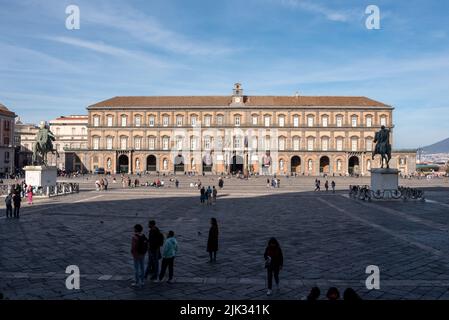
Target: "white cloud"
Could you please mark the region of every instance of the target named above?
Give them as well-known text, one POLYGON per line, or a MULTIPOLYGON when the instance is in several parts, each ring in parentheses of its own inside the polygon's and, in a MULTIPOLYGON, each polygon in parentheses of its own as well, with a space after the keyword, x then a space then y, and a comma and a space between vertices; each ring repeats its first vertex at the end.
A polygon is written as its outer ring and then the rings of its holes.
POLYGON ((354 18, 355 16, 354 12, 349 10, 337 10, 326 6, 315 1, 303 0, 279 0, 279 3, 286 6, 300 10, 321 15, 325 17, 328 20, 336 22, 347 22, 354 18))

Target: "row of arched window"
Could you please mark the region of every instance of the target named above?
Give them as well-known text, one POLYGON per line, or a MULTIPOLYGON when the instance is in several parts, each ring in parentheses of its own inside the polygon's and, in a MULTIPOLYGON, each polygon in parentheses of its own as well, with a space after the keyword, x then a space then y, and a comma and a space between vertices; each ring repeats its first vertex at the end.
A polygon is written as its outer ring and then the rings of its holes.
MULTIPOLYGON (((388 119, 386 115, 381 115, 377 124, 374 120, 376 118, 371 114, 364 116, 364 119, 359 119, 360 117, 356 115, 351 115, 348 122, 343 114, 337 114, 333 119, 328 115, 321 115, 317 121, 315 115, 310 114, 305 116, 305 120, 302 124, 300 115, 292 115, 290 124, 287 121, 287 116, 281 114, 277 116, 275 123, 272 115, 267 114, 262 117, 255 114, 251 115, 251 119, 248 123, 244 123, 242 115, 238 114, 233 115, 232 123, 226 123, 229 125, 233 125, 237 127, 245 125, 247 126, 284 127, 298 127, 302 126, 313 127, 317 126, 324 127, 341 127, 345 126, 360 127, 360 126, 369 127, 380 125, 388 126, 388 119)), ((203 116, 203 122, 198 115, 190 115, 188 124, 184 119, 184 115, 176 115, 174 124, 170 123, 172 117, 168 114, 162 114, 160 123, 156 122, 157 117, 153 115, 148 116, 148 121, 144 123, 144 116, 139 114, 134 116, 133 123, 130 123, 128 116, 123 114, 119 116, 118 123, 116 123, 114 115, 106 115, 105 123, 102 123, 100 115, 93 115, 92 122, 93 127, 107 126, 108 127, 126 127, 133 126, 137 127, 144 126, 152 127, 159 126, 165 127, 172 126, 179 127, 191 125, 196 126, 200 124, 207 127, 215 125, 218 126, 225 125, 225 118, 223 114, 216 115, 214 120, 213 115, 207 115, 203 116)))

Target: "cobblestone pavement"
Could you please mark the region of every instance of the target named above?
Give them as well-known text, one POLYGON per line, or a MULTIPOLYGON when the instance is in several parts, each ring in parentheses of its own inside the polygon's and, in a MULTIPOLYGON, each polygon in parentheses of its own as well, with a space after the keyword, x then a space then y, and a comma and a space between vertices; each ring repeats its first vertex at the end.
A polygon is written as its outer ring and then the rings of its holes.
MULTIPOLYGON (((90 183, 86 181, 82 193, 57 198, 38 200, 31 206, 24 204, 20 220, 6 219, 4 208, 0 210, 0 291, 9 299, 266 299, 263 251, 269 236, 277 237, 284 251, 285 265, 281 273, 281 290, 268 299, 303 299, 312 286, 318 285, 324 291, 332 285, 343 291, 347 287, 353 287, 364 299, 449 299, 449 188, 447 180, 429 181, 404 181, 400 184, 425 186, 427 202, 380 201, 364 202, 347 198, 347 191, 312 193, 314 177, 282 178, 280 189, 267 188, 264 177, 245 181, 226 179, 224 189, 220 191, 217 204, 210 207, 200 205, 198 191, 188 187, 188 182, 199 179, 182 177, 180 190, 167 181, 165 189, 138 188, 134 189, 121 189, 119 184, 111 184, 111 190, 102 193, 90 189, 90 183), (146 226, 149 219, 155 219, 162 231, 174 230, 180 245, 179 255, 175 261, 175 283, 148 283, 142 290, 129 287, 133 277, 133 266, 129 251, 133 224, 140 223, 146 226), (210 217, 217 217, 220 229, 220 247, 216 263, 209 264, 206 245, 210 217), (68 265, 78 265, 81 272, 81 289, 69 291, 65 286, 65 270, 68 265), (381 290, 367 290, 364 285, 367 275, 364 269, 369 265, 376 265, 380 267, 381 290)), ((349 184, 366 184, 370 181, 336 177, 338 187, 345 190, 349 184)), ((202 179, 204 184, 217 184, 208 177, 202 179)))

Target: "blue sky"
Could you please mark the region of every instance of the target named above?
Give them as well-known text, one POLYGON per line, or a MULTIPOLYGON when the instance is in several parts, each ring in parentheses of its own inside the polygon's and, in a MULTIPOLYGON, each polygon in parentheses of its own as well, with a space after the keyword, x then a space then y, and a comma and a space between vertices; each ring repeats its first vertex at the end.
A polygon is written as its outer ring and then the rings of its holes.
POLYGON ((449 137, 449 2, 438 0, 369 0, 247 0, 243 1, 227 0, 166 0, 160 1, 138 0, 133 1, 117 0, 64 1, 0 0, 0 102, 12 109, 27 123, 69 114, 83 114, 87 105, 118 95, 229 95, 235 82, 242 82, 246 94, 261 95, 292 95, 297 91, 304 95, 361 95, 394 105, 395 148, 419 147, 449 137), (368 30, 365 26, 365 7, 376 4, 381 9, 381 30, 368 30), (81 30, 65 29, 66 7, 71 4, 79 5, 81 13, 81 30))

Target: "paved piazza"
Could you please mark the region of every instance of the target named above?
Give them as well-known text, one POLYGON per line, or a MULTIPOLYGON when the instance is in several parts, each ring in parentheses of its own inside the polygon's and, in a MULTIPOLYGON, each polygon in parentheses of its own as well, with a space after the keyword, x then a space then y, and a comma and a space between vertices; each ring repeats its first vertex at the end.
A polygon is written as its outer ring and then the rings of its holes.
MULTIPOLYGON (((369 178, 335 178, 339 190, 336 194, 313 191, 314 177, 281 178, 281 188, 275 189, 267 188, 265 177, 249 180, 225 179, 224 189, 220 191, 217 204, 211 207, 200 205, 198 189, 189 187, 188 183, 199 179, 182 176, 179 190, 170 182, 162 189, 146 188, 122 189, 120 183, 111 184, 108 192, 94 191, 92 178, 82 181, 82 190, 79 194, 56 198, 37 200, 31 207, 24 202, 20 220, 5 219, 5 209, 0 210, 0 290, 8 299, 266 299, 263 252, 268 238, 274 235, 279 240, 285 256, 284 268, 281 272, 281 290, 269 299, 303 299, 312 286, 318 285, 324 292, 330 286, 336 286, 342 291, 351 285, 364 299, 449 299, 449 185, 447 179, 423 180, 401 180, 402 185, 418 186, 425 189, 427 202, 400 201, 368 203, 347 198, 348 184, 369 184, 369 178), (155 219, 162 231, 174 230, 179 242, 179 254, 175 261, 175 283, 147 283, 142 290, 129 287, 134 275, 130 247, 133 225, 137 223, 147 225, 149 219, 155 219), (206 247, 210 217, 218 218, 220 230, 220 246, 216 263, 209 265, 206 247), (65 288, 65 270, 68 265, 78 265, 81 272, 81 289, 70 291, 65 288), (367 275, 364 269, 369 265, 377 265, 380 269, 380 290, 367 290, 364 285, 367 275)), ((216 179, 212 177, 200 177, 204 185, 216 185, 216 179)), ((155 178, 142 178, 141 182, 155 178)))

